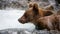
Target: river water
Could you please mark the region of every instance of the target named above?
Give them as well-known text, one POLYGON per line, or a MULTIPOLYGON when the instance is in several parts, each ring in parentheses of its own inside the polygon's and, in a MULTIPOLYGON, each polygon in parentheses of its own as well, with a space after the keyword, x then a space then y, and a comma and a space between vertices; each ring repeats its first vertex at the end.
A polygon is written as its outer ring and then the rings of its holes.
MULTIPOLYGON (((15 4, 14 5, 15 1, 13 3, 12 2, 10 3, 10 1, 13 1, 11 0, 9 1, 8 3, 7 0, 6 0, 6 2, 0 2, 1 5, 1 8, 7 7, 6 9, 0 10, 0 30, 2 30, 2 29, 8 29, 8 28, 25 28, 25 29, 31 30, 35 28, 35 26, 33 24, 30 23, 27 23, 27 24, 22 24, 18 22, 18 18, 22 17, 25 11, 25 10, 15 9, 16 7, 15 7, 15 4), (13 8, 9 8, 7 6, 9 6, 12 5, 13 7, 15 7, 14 9, 13 8), (12 5, 13 4, 13 5, 12 5)), ((56 8, 56 6, 55 6, 55 1, 54 0, 48 0, 49 3, 56 8)), ((22 5, 24 5, 24 7, 22 6, 23 8, 24 9, 26 4, 22 3, 22 0, 21 3, 22 5)), ((18 7, 19 5, 17 5, 18 8, 21 8, 21 7, 18 7)), ((16 4, 19 4, 19 3, 16 3, 16 4)), ((44 0, 43 0, 44 1, 44 0)), ((25 1, 24 1, 25 2, 25 1)), ((40 1, 39 1, 40 2, 40 1)), ((42 4, 42 3, 41 3, 42 4)), ((44 4, 44 3, 43 3, 44 4)), ((42 5, 43 6, 43 5, 42 5)), ((46 6, 47 6, 47 5, 46 6)))
POLYGON ((19 18, 24 14, 25 10, 15 9, 9 8, 11 9, 8 9, 0 10, 0 30, 4 29, 13 28, 22 28, 29 29, 30 27, 30 30, 34 29, 36 27, 34 25, 30 23, 24 24, 22 24, 18 22, 18 18, 19 18))

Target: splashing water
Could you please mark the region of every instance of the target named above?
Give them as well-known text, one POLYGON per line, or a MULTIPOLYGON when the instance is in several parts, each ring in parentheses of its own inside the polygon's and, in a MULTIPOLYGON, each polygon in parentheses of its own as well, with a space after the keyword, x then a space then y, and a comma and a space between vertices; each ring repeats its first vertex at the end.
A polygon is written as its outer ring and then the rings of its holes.
POLYGON ((18 18, 19 18, 24 14, 25 10, 13 9, 6 9, 4 10, 0 10, 0 31, 1 29, 12 28, 24 28, 29 29, 30 28, 30 30, 34 29, 35 26, 33 24, 29 24, 28 22, 28 24, 24 24, 24 25, 18 22, 18 18), (31 25, 32 26, 30 26, 30 25, 31 25))

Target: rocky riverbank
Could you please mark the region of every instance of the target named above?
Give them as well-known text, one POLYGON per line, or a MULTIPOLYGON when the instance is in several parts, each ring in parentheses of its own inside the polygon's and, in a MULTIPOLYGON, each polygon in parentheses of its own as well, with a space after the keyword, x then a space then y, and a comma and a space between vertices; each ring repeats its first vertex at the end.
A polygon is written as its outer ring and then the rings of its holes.
POLYGON ((60 31, 54 30, 49 31, 45 30, 38 30, 40 31, 36 30, 30 31, 26 29, 16 28, 10 28, 12 29, 8 29, 0 30, 0 34, 60 34, 60 31))
POLYGON ((11 8, 9 7, 16 8, 23 9, 27 9, 28 7, 28 3, 30 2, 34 2, 38 3, 40 7, 46 7, 44 6, 49 5, 49 2, 47 0, 43 1, 45 0, 0 0, 0 9, 4 9, 8 7, 11 8))

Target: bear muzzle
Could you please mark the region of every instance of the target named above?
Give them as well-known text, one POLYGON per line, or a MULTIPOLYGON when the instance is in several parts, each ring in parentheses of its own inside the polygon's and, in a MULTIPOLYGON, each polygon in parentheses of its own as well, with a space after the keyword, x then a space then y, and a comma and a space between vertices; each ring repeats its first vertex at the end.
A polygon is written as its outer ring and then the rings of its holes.
POLYGON ((27 23, 27 19, 23 18, 19 18, 18 21, 23 24, 27 23))

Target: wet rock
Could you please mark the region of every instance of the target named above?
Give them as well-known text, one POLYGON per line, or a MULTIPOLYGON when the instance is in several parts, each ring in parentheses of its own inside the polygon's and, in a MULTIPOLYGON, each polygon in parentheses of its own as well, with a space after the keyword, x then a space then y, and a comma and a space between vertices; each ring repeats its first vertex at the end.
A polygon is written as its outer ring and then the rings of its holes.
POLYGON ((0 34, 60 34, 60 31, 54 30, 46 31, 48 30, 35 30, 31 31, 24 29, 17 29, 13 28, 15 29, 10 29, 0 30, 0 34))

